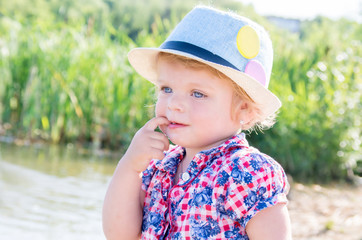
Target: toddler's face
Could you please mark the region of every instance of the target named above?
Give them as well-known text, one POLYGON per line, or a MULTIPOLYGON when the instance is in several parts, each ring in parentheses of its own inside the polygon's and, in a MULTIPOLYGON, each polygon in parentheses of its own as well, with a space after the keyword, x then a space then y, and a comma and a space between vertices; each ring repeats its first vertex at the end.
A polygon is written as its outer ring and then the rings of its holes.
POLYGON ((168 61, 160 59, 158 66, 158 97, 156 105, 156 116, 162 116, 167 118, 172 123, 167 126, 163 126, 161 130, 166 134, 173 143, 188 148, 192 148, 198 152, 216 146, 237 133, 240 127, 239 120, 232 117, 232 109, 233 87, 229 82, 214 75, 205 69, 198 69, 188 68, 178 61, 168 61))

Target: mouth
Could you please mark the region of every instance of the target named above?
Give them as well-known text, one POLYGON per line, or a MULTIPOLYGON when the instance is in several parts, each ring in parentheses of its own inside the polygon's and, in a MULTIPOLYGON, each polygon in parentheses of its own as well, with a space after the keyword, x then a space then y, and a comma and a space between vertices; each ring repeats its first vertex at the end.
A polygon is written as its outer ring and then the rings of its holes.
POLYGON ((184 127, 188 125, 182 123, 171 121, 168 127, 171 128, 175 128, 184 127))

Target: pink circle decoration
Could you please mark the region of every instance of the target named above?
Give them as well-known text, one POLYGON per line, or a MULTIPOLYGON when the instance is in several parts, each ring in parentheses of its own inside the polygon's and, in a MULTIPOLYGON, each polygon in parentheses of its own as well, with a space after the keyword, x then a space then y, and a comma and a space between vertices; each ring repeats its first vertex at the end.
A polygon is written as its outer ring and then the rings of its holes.
POLYGON ((266 74, 264 69, 260 62, 259 62, 255 60, 250 60, 252 61, 249 61, 245 68, 245 70, 244 72, 255 79, 259 82, 266 88, 268 87, 269 83, 269 81, 267 81, 266 74))

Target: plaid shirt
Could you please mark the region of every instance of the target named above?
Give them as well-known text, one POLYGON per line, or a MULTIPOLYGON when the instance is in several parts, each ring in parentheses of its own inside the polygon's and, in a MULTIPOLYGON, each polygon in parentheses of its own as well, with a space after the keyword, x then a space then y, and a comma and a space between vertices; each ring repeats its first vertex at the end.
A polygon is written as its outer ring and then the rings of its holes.
POLYGON ((142 188, 146 193, 143 212, 142 239, 195 239, 199 240, 208 239, 248 239, 245 229, 247 223, 255 214, 261 210, 274 205, 287 202, 286 195, 289 189, 285 173, 280 165, 270 157, 249 146, 243 133, 230 139, 220 146, 198 153, 191 162, 187 170, 190 177, 186 182, 181 178, 177 183, 173 184, 177 168, 185 153, 185 149, 176 145, 166 152, 164 160, 153 160, 142 176, 142 188))

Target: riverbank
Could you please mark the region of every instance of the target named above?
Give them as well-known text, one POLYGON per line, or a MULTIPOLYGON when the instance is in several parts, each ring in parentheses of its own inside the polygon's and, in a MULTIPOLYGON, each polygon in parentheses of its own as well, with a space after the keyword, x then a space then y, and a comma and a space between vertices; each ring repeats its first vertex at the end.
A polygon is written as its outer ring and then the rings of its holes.
POLYGON ((362 186, 342 185, 329 185, 325 186, 317 185, 305 185, 298 183, 292 184, 290 199, 288 206, 292 223, 293 240, 335 240, 339 239, 358 240, 362 240, 362 186))
MULTIPOLYGON (((88 209, 89 195, 93 197, 97 203, 96 211, 91 213, 94 219, 92 224, 101 226, 100 219, 100 210, 108 180, 113 172, 116 164, 116 160, 120 158, 121 154, 116 152, 81 148, 81 146, 69 144, 61 148, 57 145, 50 145, 42 141, 32 142, 24 140, 11 138, 5 139, 0 137, 0 159, 11 164, 12 171, 0 166, 0 190, 1 186, 1 178, 5 181, 17 177, 15 182, 11 181, 9 187, 18 189, 22 183, 27 186, 24 189, 25 194, 20 196, 16 195, 4 203, 12 203, 11 206, 16 206, 14 211, 18 211, 20 204, 12 204, 20 199, 26 205, 25 209, 31 208, 39 209, 38 204, 46 204, 44 208, 51 213, 54 208, 54 193, 61 195, 60 199, 55 199, 57 209, 69 205, 64 205, 64 192, 58 192, 62 189, 53 189, 54 185, 59 186, 71 180, 73 188, 66 186, 67 196, 66 202, 75 204, 80 201, 87 205, 83 206, 76 205, 74 210, 70 205, 68 211, 58 214, 66 214, 88 209), (86 183, 74 187, 75 177, 80 178, 82 183, 86 176, 86 183), (74 199, 75 193, 85 193, 85 199, 74 199), (33 198, 27 191, 30 180, 32 188, 39 189, 32 192, 33 198), (91 188, 94 184, 98 186, 99 190, 96 194, 91 188), (25 178, 29 170, 31 168, 31 177, 25 178), (44 196, 50 196, 50 199, 44 202, 44 196), (100 184, 99 180, 99 176, 103 176, 100 184), (105 156, 113 156, 105 160, 105 156), (23 199, 30 199, 30 203, 23 199), (95 156, 100 157, 95 160, 95 156), (40 192, 40 196, 35 195, 40 192)), ((339 239, 354 240, 362 240, 362 186, 359 179, 354 185, 343 184, 339 185, 331 183, 327 185, 307 185, 300 183, 292 183, 288 206, 292 222, 293 240, 335 240, 339 239)), ((58 222, 58 218, 52 222, 54 226, 48 227, 48 218, 52 219, 53 215, 47 215, 44 221, 37 222, 41 229, 58 229, 58 224, 68 226, 74 220, 65 218, 58 222)), ((42 216, 46 213, 31 212, 29 218, 42 216)), ((80 233, 73 229, 67 229, 69 235, 76 236, 80 233)), ((22 228, 13 222, 9 222, 17 229, 22 228)), ((36 239, 50 239, 36 232, 41 236, 36 239)), ((28 229, 23 229, 24 236, 29 234, 28 229)), ((93 235, 103 236, 101 230, 93 235)), ((5 232, 13 229, 4 227, 5 232)), ((82 239, 75 237, 70 237, 67 239, 82 239)), ((3 219, 3 223, 8 222, 8 219, 3 219)), ((12 239, 23 239, 22 234, 21 237, 12 239)), ((9 193, 6 197, 12 197, 9 193)), ((19 194, 18 190, 14 193, 19 194)))

